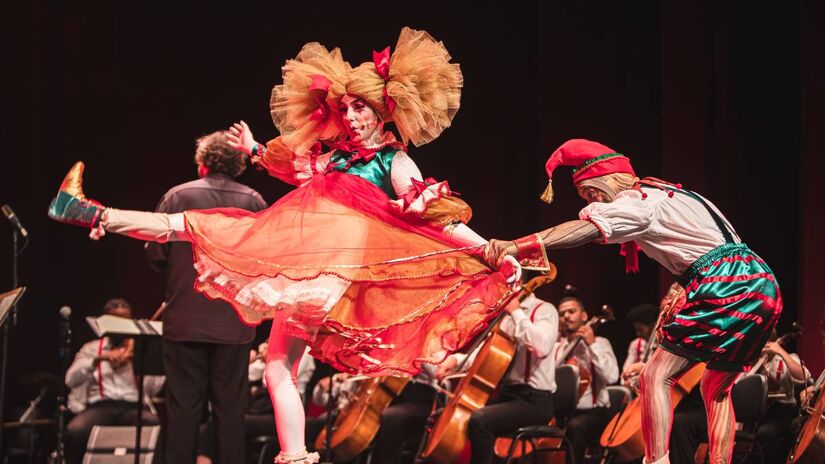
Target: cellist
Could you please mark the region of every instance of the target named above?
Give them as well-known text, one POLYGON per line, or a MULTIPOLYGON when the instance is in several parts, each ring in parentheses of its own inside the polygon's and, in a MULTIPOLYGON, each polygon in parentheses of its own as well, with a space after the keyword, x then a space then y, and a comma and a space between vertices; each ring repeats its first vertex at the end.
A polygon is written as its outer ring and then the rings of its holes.
MULTIPOLYGON (((555 306, 531 294, 523 299, 517 297, 505 309, 509 315, 502 320, 501 330, 515 338, 516 351, 509 368, 501 382, 499 395, 486 406, 475 411, 470 418, 468 435, 470 440, 472 464, 486 464, 492 462, 496 437, 526 426, 547 424, 554 416, 553 395, 556 389, 554 360, 551 355, 558 333, 558 315, 555 306)), ((466 355, 458 353, 451 355, 439 367, 438 373, 439 379, 456 371, 457 366, 471 364, 477 350, 465 360, 466 355)), ((525 270, 522 274, 522 285, 529 280, 531 272, 525 270)))
POLYGON ((581 374, 586 370, 590 375, 590 385, 580 398, 575 412, 567 422, 566 437, 573 449, 575 463, 582 463, 586 447, 597 445, 602 431, 611 418, 608 410, 610 402, 606 387, 617 382, 619 377, 618 363, 611 344, 606 338, 595 335, 592 328, 586 323, 590 318, 581 299, 573 296, 566 296, 558 304, 560 324, 564 336, 557 342, 554 352, 555 363, 562 364, 573 359, 578 366, 581 374), (563 359, 568 345, 575 342, 581 336, 581 341, 570 353, 569 359, 563 359))
POLYGON ((762 350, 762 356, 767 358, 756 373, 767 376, 769 397, 766 419, 757 427, 756 438, 764 451, 764 462, 782 462, 787 456, 793 443, 792 437, 787 433, 791 423, 797 415, 798 407, 794 391, 796 385, 801 385, 810 377, 810 373, 801 363, 799 357, 796 353, 789 353, 777 340, 778 336, 774 328, 770 340, 762 350))
MULTIPOLYGON (((678 403, 674 409, 669 445, 671 464, 693 464, 695 460, 695 454, 698 446, 707 435, 707 417, 699 388, 695 387, 678 403)), ((626 317, 633 325, 639 338, 632 341, 629 348, 628 361, 625 362, 622 374, 622 381, 627 385, 637 385, 639 373, 653 352, 657 348, 656 337, 652 337, 653 346, 648 351, 646 345, 638 346, 638 341, 643 341, 651 338, 651 334, 655 330, 661 308, 666 307, 681 289, 680 285, 674 283, 661 301, 658 307, 651 304, 640 304, 629 311, 626 317), (647 359, 633 357, 640 347, 642 351, 647 351, 647 359)))

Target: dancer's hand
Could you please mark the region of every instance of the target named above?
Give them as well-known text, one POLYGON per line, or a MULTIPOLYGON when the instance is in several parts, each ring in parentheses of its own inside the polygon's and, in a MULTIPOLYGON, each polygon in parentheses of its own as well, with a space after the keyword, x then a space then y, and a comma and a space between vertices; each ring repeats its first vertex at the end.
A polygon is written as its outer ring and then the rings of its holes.
POLYGON ((485 247, 484 256, 488 263, 495 269, 497 269, 501 266, 502 262, 506 256, 516 256, 518 251, 514 242, 491 239, 485 247))
POLYGON ((242 119, 241 121, 232 125, 225 133, 231 146, 248 154, 251 154, 253 147, 257 144, 249 127, 242 119))

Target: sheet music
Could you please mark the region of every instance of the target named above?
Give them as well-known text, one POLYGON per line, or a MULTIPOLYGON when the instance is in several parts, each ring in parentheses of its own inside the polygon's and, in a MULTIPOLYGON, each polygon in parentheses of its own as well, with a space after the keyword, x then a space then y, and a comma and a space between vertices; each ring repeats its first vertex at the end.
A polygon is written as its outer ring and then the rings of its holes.
POLYGON ((98 338, 108 334, 127 335, 132 335, 137 336, 141 335, 162 336, 162 322, 158 321, 149 321, 144 319, 136 320, 110 315, 104 315, 97 317, 87 317, 86 320, 98 338))

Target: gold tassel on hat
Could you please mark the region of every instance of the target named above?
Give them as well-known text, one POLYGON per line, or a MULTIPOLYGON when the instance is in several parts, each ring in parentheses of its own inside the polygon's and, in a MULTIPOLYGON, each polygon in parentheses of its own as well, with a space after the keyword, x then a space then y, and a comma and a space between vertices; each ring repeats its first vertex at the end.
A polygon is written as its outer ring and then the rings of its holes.
POLYGON ((549 204, 553 202, 554 197, 554 193, 552 187, 552 179, 548 179, 548 184, 546 188, 540 197, 540 199, 544 202, 549 204))

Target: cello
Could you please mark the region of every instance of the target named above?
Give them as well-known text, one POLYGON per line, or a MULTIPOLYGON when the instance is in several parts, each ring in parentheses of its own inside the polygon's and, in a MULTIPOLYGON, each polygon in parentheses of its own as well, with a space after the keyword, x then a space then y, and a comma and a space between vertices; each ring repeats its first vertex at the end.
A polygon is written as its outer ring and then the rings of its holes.
MULTIPOLYGON (((350 402, 337 416, 334 423, 329 441, 332 456, 335 461, 348 461, 354 459, 368 447, 379 430, 381 415, 400 394, 411 380, 409 377, 387 376, 364 379, 350 402)), ((316 448, 320 451, 326 449, 327 431, 325 427, 318 436, 315 443, 316 448)))
POLYGON ((823 373, 814 385, 814 391, 818 389, 820 390, 812 409, 807 405, 802 409, 810 411, 810 414, 798 436, 795 444, 787 460, 787 464, 819 464, 823 462, 823 456, 825 456, 825 388, 822 388, 825 383, 825 373, 823 373))
MULTIPOLYGON (((448 393, 448 401, 429 432, 421 457, 437 464, 448 464, 454 462, 465 448, 467 441, 467 430, 471 413, 485 406, 491 395, 506 372, 515 353, 515 339, 500 329, 500 323, 505 313, 501 313, 491 325, 473 362, 452 393, 448 393)), ((551 264, 547 273, 537 276, 522 286, 520 298, 525 298, 542 285, 552 282, 556 276, 556 267, 551 264)))
MULTIPOLYGON (((565 349, 558 358, 560 364, 576 365, 579 371, 580 377, 578 392, 579 400, 589 388, 592 382, 592 375, 585 366, 580 366, 572 356, 575 350, 583 340, 582 337, 576 337, 565 349)), ((608 305, 602 305, 602 316, 594 316, 584 324, 594 330, 601 325, 614 320, 613 309, 608 305)), ((502 459, 507 457, 513 440, 505 437, 499 437, 495 443, 495 454, 502 459)), ((519 441, 512 457, 516 459, 532 453, 533 447, 530 441, 519 441)), ((561 440, 554 438, 541 438, 536 441, 540 449, 557 448, 561 447, 561 440)), ((565 463, 565 458, 558 455, 545 456, 541 462, 545 464, 565 463)), ((555 425, 556 421, 554 417, 547 425, 555 425)))

